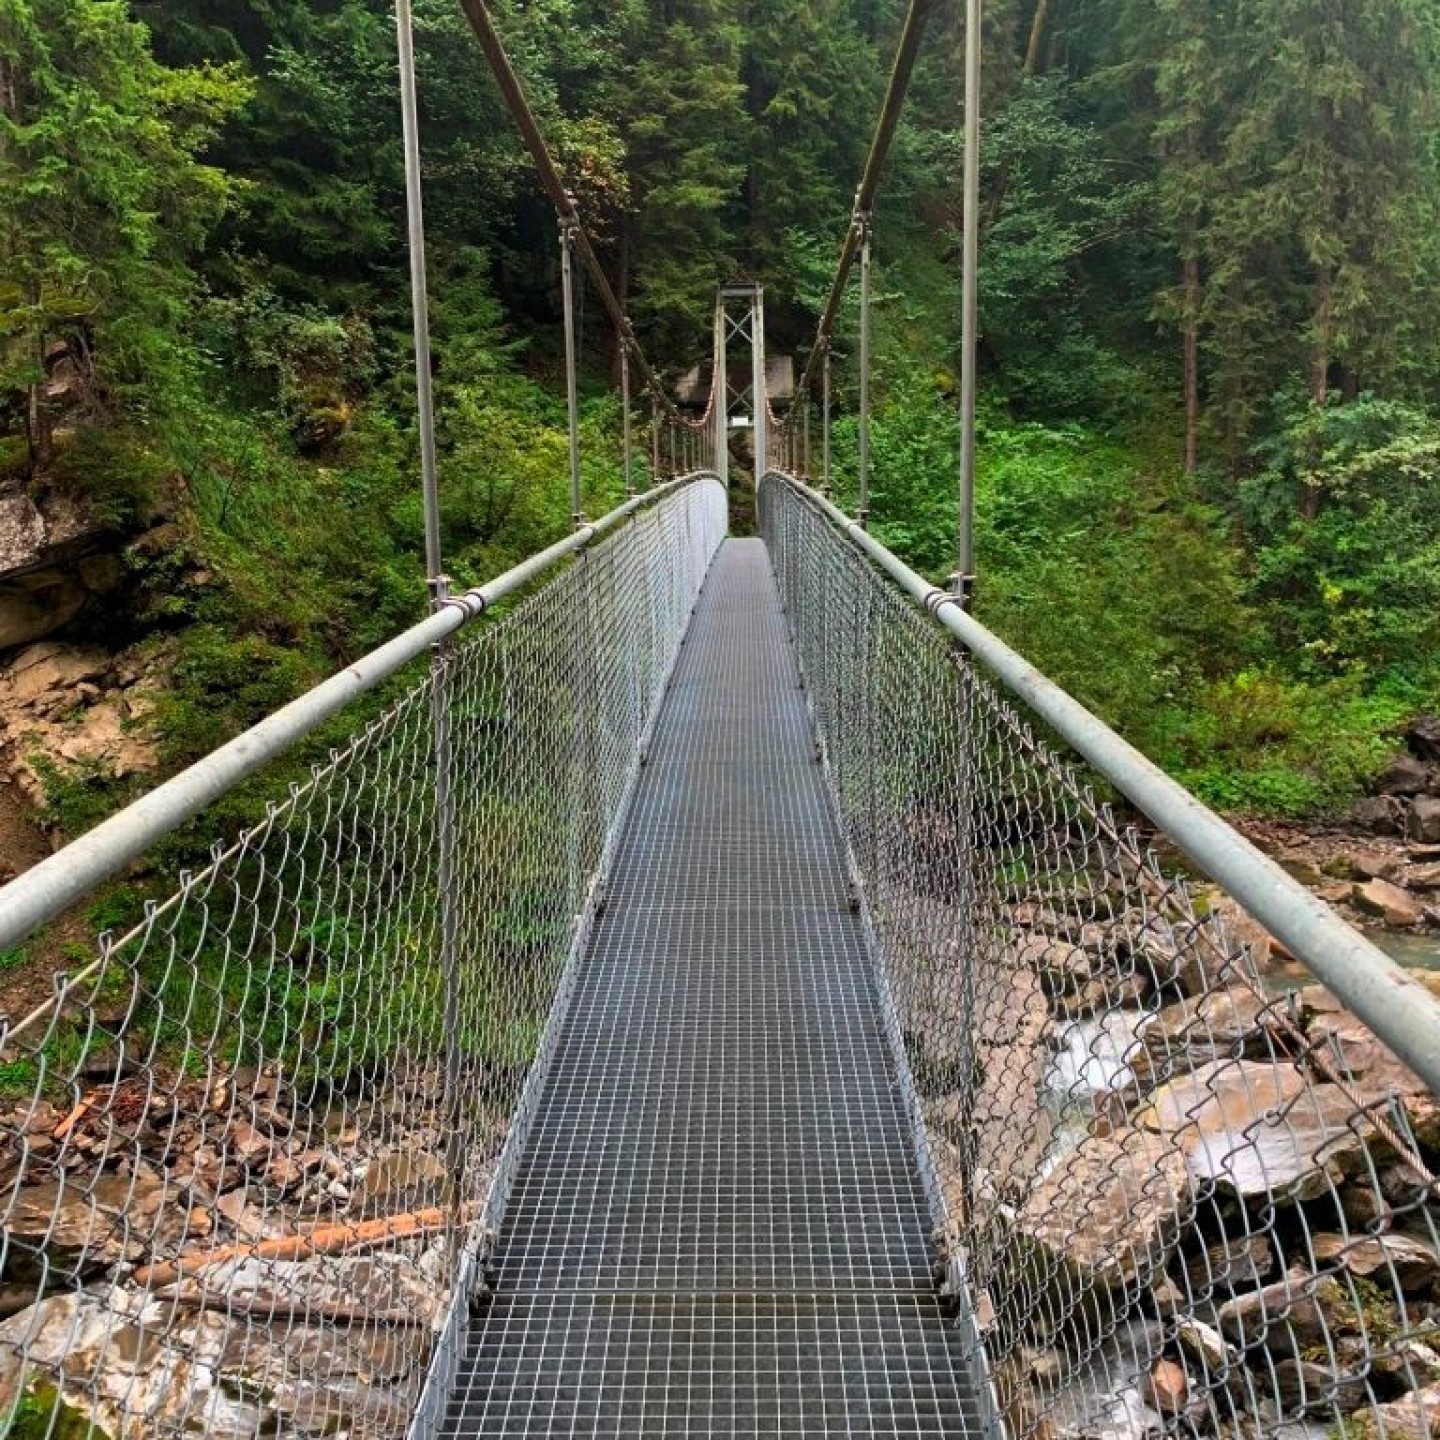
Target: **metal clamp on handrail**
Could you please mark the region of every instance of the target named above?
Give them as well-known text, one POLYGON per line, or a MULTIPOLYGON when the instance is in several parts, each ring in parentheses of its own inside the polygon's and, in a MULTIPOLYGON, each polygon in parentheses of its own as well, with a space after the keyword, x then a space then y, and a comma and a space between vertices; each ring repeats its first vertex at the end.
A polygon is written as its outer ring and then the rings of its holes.
POLYGON ((53 919, 98 884, 116 875, 154 844, 317 729, 323 723, 504 598, 520 590, 561 560, 576 554, 635 514, 689 485, 704 481, 721 482, 708 471, 673 479, 627 502, 492 580, 454 596, 424 620, 331 677, 161 785, 0 889, 0 950, 15 945, 40 925, 53 919))
POLYGON ((1203 874, 1224 888, 1436 1093, 1440 1095, 1440 1001, 1385 954, 1232 827, 964 610, 958 598, 914 572, 824 496, 782 472, 769 472, 760 483, 785 486, 818 513, 953 635, 967 651, 1175 843, 1203 874))

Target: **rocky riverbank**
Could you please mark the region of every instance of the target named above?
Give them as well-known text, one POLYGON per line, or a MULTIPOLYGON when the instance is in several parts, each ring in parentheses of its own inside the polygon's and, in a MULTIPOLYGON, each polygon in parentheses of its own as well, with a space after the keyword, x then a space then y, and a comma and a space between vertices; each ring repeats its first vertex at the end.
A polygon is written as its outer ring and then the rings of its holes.
POLYGON ((1406 748, 1376 781, 1373 793, 1338 820, 1298 826, 1272 821, 1238 822, 1246 835, 1359 929, 1435 935, 1436 966, 1440 968, 1440 717, 1422 716, 1412 721, 1406 735, 1406 748))
MULTIPOLYGON (((373 1096, 308 1103, 274 1073, 218 1072, 205 1081, 150 1072, 97 1083, 68 1111, 39 1099, 0 1111, 0 1176, 5 1238, 0 1288, 0 1389, 0 1417, 24 1394, 35 1437, 49 1435, 51 1415, 68 1416, 81 1434, 127 1440, 194 1433, 225 1440, 268 1434, 400 1437, 408 1427, 448 1296, 456 1232, 445 1199, 445 1135, 436 1074, 399 1074, 373 1096)), ((484 1194, 504 1132, 497 1121, 465 1177, 466 1194, 484 1194)))
MULTIPOLYGON (((1295 982, 1289 957, 1220 895, 1187 896, 1164 880, 1119 880, 1114 871, 1083 908, 1026 900, 1013 905, 977 987, 976 1087, 933 1093, 923 1104, 952 1221, 944 1250, 967 1270, 1002 1409, 1017 1440, 1139 1440, 1148 1435, 1418 1437, 1440 1429, 1440 1104, 1405 1066, 1319 985, 1295 982)), ((940 1054, 941 1032, 912 1034, 917 1053, 940 1054)))

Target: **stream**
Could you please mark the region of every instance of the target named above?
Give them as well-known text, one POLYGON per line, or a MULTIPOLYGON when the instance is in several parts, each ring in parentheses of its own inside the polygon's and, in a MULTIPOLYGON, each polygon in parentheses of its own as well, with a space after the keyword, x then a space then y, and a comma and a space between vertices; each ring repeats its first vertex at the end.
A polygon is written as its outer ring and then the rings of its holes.
POLYGON ((1370 938, 1395 961, 1407 969, 1440 971, 1440 934, 1399 931, 1370 932, 1370 938))

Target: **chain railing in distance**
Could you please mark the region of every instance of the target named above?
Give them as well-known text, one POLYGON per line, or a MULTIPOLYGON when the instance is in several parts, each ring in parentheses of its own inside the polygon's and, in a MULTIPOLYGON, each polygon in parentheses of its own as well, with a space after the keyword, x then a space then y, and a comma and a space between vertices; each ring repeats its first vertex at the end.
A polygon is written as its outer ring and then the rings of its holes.
POLYGON ((918 1147, 935 1183, 938 1262, 1011 1440, 1168 1435, 1312 1439, 1440 1434, 1440 1103, 1382 1042, 1323 990, 1268 961, 1268 940, 1232 901, 1169 876, 1098 798, 1084 763, 1057 751, 954 638, 865 557, 800 486, 774 475, 761 486, 760 513, 873 939, 878 972, 913 1079, 918 1147))
POLYGON ((477 620, 442 646, 455 774, 458 1075, 446 1081, 445 978, 440 971, 431 676, 417 663, 395 697, 239 837, 152 904, 130 933, 108 940, 83 982, 63 985, 44 1021, 0 1042, 0 1435, 23 1437, 316 1436, 403 1437, 411 1425, 462 1262, 473 1268, 511 1121, 596 885, 693 604, 726 525, 724 492, 703 477, 635 513, 502 616, 477 620))

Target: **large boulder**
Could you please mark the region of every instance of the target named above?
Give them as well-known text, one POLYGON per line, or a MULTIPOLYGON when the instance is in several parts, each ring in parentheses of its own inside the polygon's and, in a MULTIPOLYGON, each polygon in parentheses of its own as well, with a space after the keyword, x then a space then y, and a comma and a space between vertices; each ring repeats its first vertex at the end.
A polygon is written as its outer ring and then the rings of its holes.
POLYGON ((1399 834, 1404 827, 1405 808, 1402 802, 1391 796, 1375 796, 1361 799, 1350 808, 1347 816, 1349 823, 1362 830, 1376 834, 1399 834))
POLYGON ((1429 844, 1440 843, 1440 796, 1417 796, 1410 804, 1406 827, 1407 836, 1416 843, 1429 844))
POLYGON ((111 1440, 141 1440, 202 1434, 214 1440, 248 1440, 263 1433, 315 1437, 345 1434, 397 1440, 405 1434, 429 1358, 432 1327, 447 1298, 421 1263, 396 1254, 285 1264, 240 1261, 206 1274, 204 1290, 183 1284, 176 1297, 149 1299, 120 1289, 52 1297, 0 1324, 0 1398, 24 1384, 24 1371, 41 1371, 67 1405, 111 1440), (192 1308, 214 1296, 216 1308, 192 1308), (351 1316, 381 1323, 349 1324, 351 1316))
POLYGON ((1384 795, 1409 796, 1422 794, 1427 790, 1430 777, 1429 767, 1418 757, 1402 753, 1393 760, 1382 775, 1376 788, 1384 795))
POLYGON ((1181 1229, 1192 1213, 1193 1195, 1184 1155, 1170 1139, 1124 1126, 1106 1135, 1089 1135, 1036 1186, 1016 1217, 1015 1230, 1037 1250, 1047 1273, 1066 1272, 1079 1283, 1069 1289, 1126 1289, 1148 1281, 1163 1267, 1181 1229))
POLYGON ((1341 1337, 1363 1333, 1363 1321, 1349 1287, 1332 1277, 1320 1277, 1296 1271, 1281 1280, 1238 1296, 1220 1306, 1216 1313, 1222 1335, 1245 1353, 1265 1349, 1272 1355, 1304 1359, 1332 1351, 1341 1337))
POLYGON ((1365 1405, 1369 1398, 1369 1388, 1363 1375, 1338 1375, 1331 1366, 1301 1359, 1285 1358, 1274 1362, 1274 1376, 1276 1392, 1287 1414, 1312 1412, 1325 1417, 1337 1410, 1348 1413, 1365 1405))
POLYGON ((1144 1072, 1153 1077, 1167 1077, 1203 1064, 1241 1055, 1260 1057, 1270 1052, 1267 1035, 1275 1000, 1243 985, 1211 990, 1197 998, 1183 1000, 1161 1009, 1144 1028, 1144 1072))
POLYGON ((1411 722, 1407 734, 1407 742, 1412 752, 1421 759, 1440 764, 1440 716, 1427 714, 1418 716, 1411 722))
POLYGON ((1423 917, 1421 903, 1405 889, 1381 878, 1374 878, 1363 884, 1357 883, 1352 888, 1352 899, 1358 909, 1383 920, 1386 925, 1395 928, 1408 928, 1419 924, 1423 917))
POLYGON ((1407 1293, 1428 1290, 1440 1276, 1440 1257, 1430 1245, 1414 1237, 1400 1233, 1351 1236, 1322 1232, 1310 1240, 1310 1251, 1315 1261, 1321 1264, 1335 1263, 1353 1275, 1366 1280, 1373 1280, 1392 1292, 1397 1288, 1407 1293))
POLYGON ((36 641, 70 622, 93 598, 111 593, 123 582, 123 569, 117 563, 100 563, 104 547, 115 539, 106 525, 96 519, 84 503, 55 490, 36 490, 14 484, 0 487, 0 651, 36 641))
POLYGON ((1223 1060, 1208 1064, 1155 1090, 1135 1123, 1183 1148, 1195 1179, 1214 1183, 1244 1200, 1265 1203, 1278 1200, 1305 1201, 1327 1192, 1360 1163, 1371 1128, 1337 1085, 1315 1084, 1297 1067, 1278 1061, 1223 1060))
POLYGON ((1368 1418, 1372 1422, 1374 1434, 1384 1436, 1388 1440, 1433 1440, 1440 1435, 1440 1383, 1413 1391, 1391 1402, 1376 1406, 1368 1418))
POLYGON ((133 1261, 180 1241, 186 1233, 187 1211, 155 1176, 144 1171, 130 1176, 109 1172, 84 1178, 74 1176, 17 1187, 8 1199, 4 1230, 8 1246, 5 1274, 11 1281, 42 1280, 52 1286, 61 1281, 91 1277, 123 1261, 133 1261))

